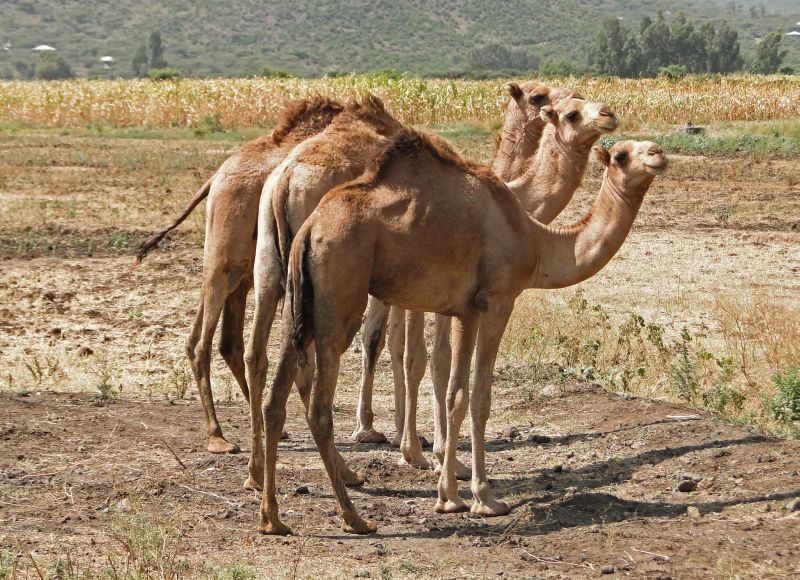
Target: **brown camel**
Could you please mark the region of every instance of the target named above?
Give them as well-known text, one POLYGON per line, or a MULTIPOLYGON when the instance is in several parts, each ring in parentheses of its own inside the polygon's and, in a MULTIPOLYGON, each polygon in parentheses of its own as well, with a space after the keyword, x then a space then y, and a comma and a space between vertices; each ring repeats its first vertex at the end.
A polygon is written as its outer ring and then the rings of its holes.
MULTIPOLYGON (((263 478, 263 419, 261 415, 261 401, 268 365, 266 346, 278 303, 284 292, 283 283, 292 233, 296 232, 326 192, 361 175, 369 163, 386 144, 389 137, 403 127, 385 111, 381 100, 369 95, 362 104, 360 111, 344 111, 326 130, 298 145, 279 167, 274 170, 264 186, 259 210, 256 259, 254 268, 255 308, 253 327, 245 356, 248 384, 251 389, 251 404, 252 450, 245 487, 260 489, 263 478)), ((545 123, 540 116, 541 107, 549 106, 550 87, 534 84, 527 84, 525 92, 515 85, 509 85, 509 92, 517 95, 525 122, 519 125, 520 132, 529 124, 538 125, 540 134, 545 123)), ((312 375, 298 376, 298 387, 302 398, 307 401, 312 375)), ((398 397, 402 403, 405 391, 402 375, 398 374, 398 397)), ((348 471, 350 483, 357 484, 362 478, 348 471)), ((510 138, 512 131, 506 131, 503 138, 510 138)))
MULTIPOLYGON (((409 316, 410 333, 406 332, 406 313, 400 309, 391 309, 379 301, 370 298, 361 339, 363 356, 361 381, 357 407, 356 426, 351 438, 356 442, 379 443, 387 441, 385 434, 373 429, 374 414, 372 404, 374 377, 378 358, 388 340, 395 394, 395 434, 392 445, 401 446, 405 423, 407 384, 421 381, 427 356, 422 334, 424 321, 422 313, 409 316)), ((578 94, 565 89, 551 88, 534 81, 528 81, 522 84, 508 83, 506 87, 510 97, 506 106, 503 126, 498 136, 491 168, 504 180, 519 176, 533 158, 549 118, 541 114, 550 107, 578 94)), ((403 446, 403 461, 419 467, 426 467, 427 463, 422 455, 420 443, 416 440, 409 446, 403 446)), ((458 466, 463 475, 469 477, 466 467, 458 466)))
POLYGON ((323 130, 345 108, 340 104, 323 96, 290 102, 281 114, 275 127, 269 135, 250 142, 225 161, 215 173, 198 191, 182 214, 171 224, 154 235, 140 246, 137 256, 137 264, 171 231, 184 221, 199 203, 207 197, 203 279, 196 317, 185 345, 205 413, 208 436, 208 450, 213 453, 239 452, 238 446, 225 440, 215 410, 210 379, 210 361, 213 337, 221 312, 223 320, 219 350, 240 387, 245 399, 249 401, 249 391, 245 375, 243 330, 247 295, 251 286, 258 202, 264 183, 271 172, 297 144, 323 130))
POLYGON ((286 400, 299 364, 310 366, 316 356, 316 378, 311 391, 307 419, 330 479, 346 532, 372 533, 377 526, 360 518, 350 500, 340 474, 334 447, 332 406, 341 356, 358 330, 368 295, 408 310, 437 312, 455 317, 453 367, 447 394, 447 437, 444 464, 438 486, 437 512, 455 512, 468 509, 458 494, 454 465, 459 428, 469 405, 472 431, 472 513, 488 516, 507 514, 509 506, 493 498, 485 469, 484 435, 489 414, 491 380, 498 347, 517 296, 526 288, 557 288, 575 284, 597 273, 622 246, 652 180, 666 168, 666 158, 656 143, 623 141, 608 150, 598 147, 598 155, 606 166, 600 193, 583 220, 562 229, 543 225, 530 218, 514 195, 488 168, 465 161, 442 139, 407 129, 399 134, 360 179, 329 192, 298 232, 290 252, 280 360, 264 411, 266 431, 265 481, 259 531, 282 535, 290 531, 279 519, 275 488, 276 447, 284 424, 286 400), (471 392, 468 385, 473 351, 477 361, 471 392))
MULTIPOLYGON (((538 148, 528 146, 527 152, 531 157, 524 175, 508 184, 530 216, 547 225, 565 208, 582 181, 593 145, 601 135, 614 130, 617 124, 616 116, 607 106, 585 100, 576 93, 564 91, 555 99, 556 91, 551 91, 552 107, 541 108, 542 118, 550 121, 538 148)), ((390 312, 391 322, 388 333, 396 393, 405 385, 405 402, 395 403, 395 422, 398 430, 393 443, 401 447, 402 463, 425 469, 429 466, 416 431, 416 402, 427 356, 424 341, 424 312, 404 312, 394 306, 390 312), (398 390, 398 373, 405 381, 398 390)), ((451 350, 449 341, 450 319, 439 315, 436 319, 431 364, 434 392, 434 455, 440 467, 443 459, 446 422, 444 403, 451 350)), ((368 304, 365 327, 362 336, 364 359, 361 395, 359 399, 358 416, 365 418, 358 424, 363 427, 353 435, 356 440, 380 441, 383 435, 372 428, 370 402, 372 378, 365 375, 374 372, 378 354, 367 346, 374 342, 371 337, 386 319, 386 307, 372 297, 368 304)), ((468 479, 471 471, 458 461, 455 471, 460 479, 468 479)))

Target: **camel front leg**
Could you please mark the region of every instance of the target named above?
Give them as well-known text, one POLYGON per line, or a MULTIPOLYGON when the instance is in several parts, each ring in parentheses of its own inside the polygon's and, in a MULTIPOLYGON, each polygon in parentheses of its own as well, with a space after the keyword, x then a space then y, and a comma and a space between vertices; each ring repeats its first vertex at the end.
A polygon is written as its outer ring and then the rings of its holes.
POLYGON ((401 446, 405 417, 405 386, 406 382, 404 365, 405 345, 405 311, 396 307, 391 307, 389 316, 388 339, 394 386, 394 395, 395 411, 394 415, 396 431, 391 443, 395 447, 401 446))
POLYGON ((470 405, 472 436, 472 458, 473 476, 471 486, 474 499, 471 509, 472 513, 483 516, 499 516, 509 513, 509 506, 493 497, 486 473, 485 458, 485 428, 490 413, 492 376, 500 342, 513 306, 513 300, 510 305, 503 304, 483 314, 477 339, 475 376, 470 398, 470 405))
POLYGON ((352 435, 352 439, 357 442, 372 443, 382 443, 387 441, 386 435, 374 429, 372 404, 374 379, 377 361, 384 347, 386 339, 387 322, 389 314, 389 306, 374 297, 370 297, 367 310, 363 333, 361 337, 362 349, 362 379, 359 391, 356 427, 352 435))
POLYGON ((464 511, 468 508, 458 494, 458 487, 455 471, 456 453, 460 426, 465 416, 469 402, 468 396, 471 359, 475 344, 478 321, 478 315, 469 316, 457 319, 453 334, 453 355, 452 368, 446 401, 447 419, 447 435, 443 465, 438 484, 438 497, 435 510, 440 513, 448 513, 464 511))
POLYGON ((424 312, 416 312, 408 311, 406 315, 405 370, 406 387, 405 392, 405 407, 404 428, 400 446, 402 457, 399 464, 407 464, 420 469, 427 469, 431 466, 423 454, 416 423, 419 386, 424 375, 427 352, 425 347, 424 326, 424 312))
MULTIPOLYGON (((437 474, 441 473, 444 459, 447 430, 446 397, 452 352, 450 340, 452 317, 437 314, 435 318, 434 339, 430 363, 433 391, 434 427, 434 439, 433 450, 437 463, 435 470, 437 474)), ((456 477, 460 480, 469 480, 471 476, 471 469, 456 459, 455 466, 456 477)))

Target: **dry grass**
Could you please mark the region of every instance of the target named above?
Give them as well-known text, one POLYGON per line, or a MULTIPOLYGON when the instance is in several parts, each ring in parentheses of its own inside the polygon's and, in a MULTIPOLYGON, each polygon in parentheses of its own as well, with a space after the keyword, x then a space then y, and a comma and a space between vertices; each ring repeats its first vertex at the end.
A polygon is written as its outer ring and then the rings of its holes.
MULTIPOLYGON (((0 122, 47 127, 77 127, 98 122, 118 126, 147 126, 231 128, 269 125, 287 100, 319 93, 345 99, 372 92, 384 99, 390 110, 405 122, 423 124, 445 123, 462 120, 497 122, 505 97, 503 80, 481 81, 444 80, 407 77, 396 79, 378 75, 362 75, 319 79, 220 79, 153 82, 144 80, 33 82, 0 82, 0 122)), ((800 80, 792 76, 737 75, 726 77, 688 77, 680 80, 654 79, 577 78, 545 79, 553 84, 567 85, 611 106, 629 127, 642 123, 667 123, 774 120, 795 118, 800 94, 800 80)))

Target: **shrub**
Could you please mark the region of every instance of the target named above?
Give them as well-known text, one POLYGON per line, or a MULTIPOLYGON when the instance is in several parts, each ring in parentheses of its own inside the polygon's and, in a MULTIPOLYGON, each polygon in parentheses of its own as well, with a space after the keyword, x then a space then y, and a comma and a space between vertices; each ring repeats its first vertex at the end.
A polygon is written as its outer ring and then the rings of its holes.
POLYGON ((772 378, 773 383, 777 389, 777 395, 766 400, 765 406, 770 418, 786 425, 800 420, 800 366, 791 365, 784 371, 776 371, 772 378))
POLYGON ((163 68, 153 68, 148 71, 148 78, 154 81, 175 80, 180 79, 182 74, 180 69, 172 67, 167 67, 163 68))

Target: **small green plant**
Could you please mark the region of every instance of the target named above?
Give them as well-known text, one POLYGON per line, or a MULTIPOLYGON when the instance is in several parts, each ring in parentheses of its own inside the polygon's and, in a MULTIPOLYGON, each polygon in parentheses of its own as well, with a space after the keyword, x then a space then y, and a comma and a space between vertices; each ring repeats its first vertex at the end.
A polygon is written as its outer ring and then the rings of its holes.
POLYGON ((792 423, 800 421, 800 366, 791 365, 783 371, 776 371, 771 379, 778 392, 775 396, 766 399, 765 408, 770 418, 790 428, 792 423))
POLYGON ((410 572, 416 572, 421 571, 422 567, 418 565, 411 562, 405 562, 400 565, 400 570, 410 572))
POLYGON ((12 579, 16 577, 17 564, 15 555, 8 549, 4 548, 0 554, 0 580, 12 579))
POLYGON ((90 399, 98 406, 103 406, 109 403, 114 397, 116 393, 116 390, 112 383, 113 374, 108 365, 106 364, 102 364, 98 372, 99 376, 99 381, 95 386, 97 391, 90 399))
POLYGON ((724 225, 728 223, 733 213, 733 209, 728 205, 724 205, 716 208, 715 213, 715 218, 717 222, 724 225))
POLYGON ((684 77, 688 74, 686 67, 679 65, 672 64, 667 66, 658 68, 658 76, 662 78, 675 79, 680 79, 684 77))
POLYGON ((241 564, 233 564, 225 567, 209 564, 207 563, 200 572, 198 576, 208 580, 255 580, 257 577, 256 570, 251 567, 241 564))
POLYGON ((698 365, 692 356, 689 347, 693 339, 688 329, 684 327, 681 332, 680 340, 674 341, 674 345, 677 355, 677 360, 671 364, 671 369, 673 382, 673 386, 678 396, 685 401, 690 403, 695 401, 699 392, 700 386, 700 380, 698 376, 698 365))
POLYGON ((140 308, 135 308, 131 314, 131 318, 136 319, 141 319, 143 316, 143 310, 140 308))
POLYGON ((116 232, 110 236, 109 241, 109 245, 113 248, 118 250, 123 249, 127 247, 129 243, 129 237, 128 233, 124 232, 116 232))

